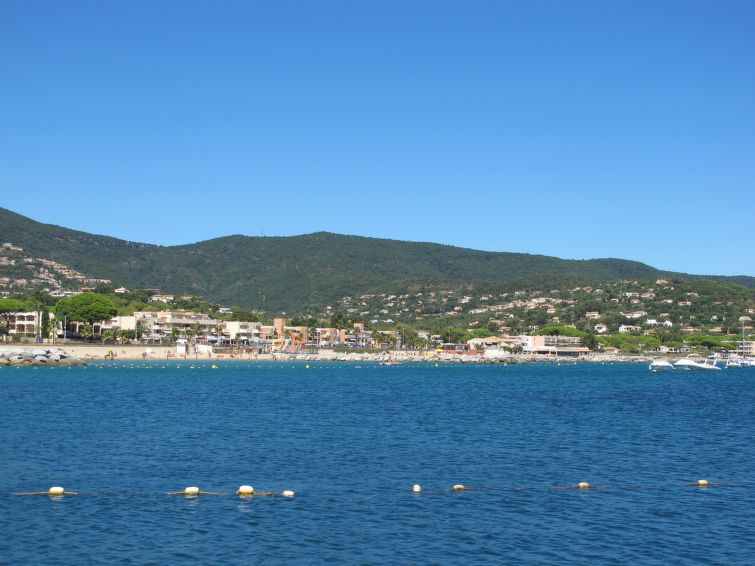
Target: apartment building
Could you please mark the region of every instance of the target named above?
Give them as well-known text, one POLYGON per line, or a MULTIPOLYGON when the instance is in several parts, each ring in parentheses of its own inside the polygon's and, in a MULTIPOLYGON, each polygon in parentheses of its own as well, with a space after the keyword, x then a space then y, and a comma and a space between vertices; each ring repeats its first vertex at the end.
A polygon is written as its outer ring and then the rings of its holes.
POLYGON ((9 317, 8 334, 12 336, 14 335, 26 338, 36 338, 38 334, 38 329, 39 321, 37 312, 20 312, 16 313, 12 313, 9 317))

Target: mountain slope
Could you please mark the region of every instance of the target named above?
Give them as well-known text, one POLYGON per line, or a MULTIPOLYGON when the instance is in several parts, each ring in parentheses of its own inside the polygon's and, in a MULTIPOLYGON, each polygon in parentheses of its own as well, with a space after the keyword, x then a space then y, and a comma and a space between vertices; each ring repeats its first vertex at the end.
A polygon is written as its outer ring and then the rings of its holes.
MULTIPOLYGON (((291 237, 260 237, 230 236, 187 245, 166 247, 125 241, 40 223, 0 207, 0 241, 22 246, 27 254, 62 262, 91 276, 106 278, 127 286, 161 289, 165 292, 197 294, 216 302, 272 311, 288 310, 312 303, 332 303, 344 296, 379 291, 405 283, 448 282, 502 282, 543 274, 580 277, 595 280, 610 280, 667 277, 697 278, 701 277, 662 271, 641 263, 619 259, 565 260, 548 256, 499 252, 486 252, 443 245, 341 235, 323 232, 291 237)), ((735 282, 755 288, 755 277, 705 276, 723 282, 735 282)))

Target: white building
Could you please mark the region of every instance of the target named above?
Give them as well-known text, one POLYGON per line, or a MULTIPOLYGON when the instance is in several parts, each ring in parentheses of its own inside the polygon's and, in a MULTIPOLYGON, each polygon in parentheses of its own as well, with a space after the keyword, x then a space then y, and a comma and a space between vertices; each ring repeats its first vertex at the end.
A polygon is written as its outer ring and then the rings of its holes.
POLYGON ((9 314, 8 327, 8 334, 11 336, 19 336, 25 338, 36 338, 38 335, 38 312, 18 312, 9 314))

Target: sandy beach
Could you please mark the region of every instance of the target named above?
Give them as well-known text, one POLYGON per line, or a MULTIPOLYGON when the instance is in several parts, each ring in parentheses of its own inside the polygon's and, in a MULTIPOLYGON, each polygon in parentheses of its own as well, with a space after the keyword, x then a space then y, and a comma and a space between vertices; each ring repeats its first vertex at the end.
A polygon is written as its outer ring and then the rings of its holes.
POLYGON ((269 359, 271 356, 251 356, 240 350, 238 354, 192 353, 186 356, 176 356, 176 346, 142 345, 123 345, 64 343, 58 342, 56 346, 68 352, 72 355, 83 361, 108 358, 112 352, 114 359, 125 359, 129 360, 140 359, 224 359, 269 359))

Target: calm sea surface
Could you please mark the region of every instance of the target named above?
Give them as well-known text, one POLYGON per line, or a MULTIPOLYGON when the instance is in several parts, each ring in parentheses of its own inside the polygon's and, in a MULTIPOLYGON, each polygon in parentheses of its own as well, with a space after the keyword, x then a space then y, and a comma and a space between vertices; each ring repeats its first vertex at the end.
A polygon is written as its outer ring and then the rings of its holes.
POLYGON ((510 564, 753 565, 755 556, 755 369, 650 374, 644 365, 424 365, 385 367, 374 365, 234 362, 194 363, 117 362, 85 368, 0 368, 0 564, 510 564), (240 498, 231 494, 244 483, 263 491, 295 490, 297 496, 240 498), (15 492, 48 490, 53 485, 83 494, 58 498, 11 495, 15 492), (188 486, 229 494, 192 497, 165 494, 188 486), (675 486, 700 479, 727 484, 708 488, 675 486), (584 482, 611 487, 585 490, 551 488, 584 482), (479 489, 463 492, 443 491, 458 483, 479 489), (410 493, 414 483, 422 484, 423 494, 410 493))

